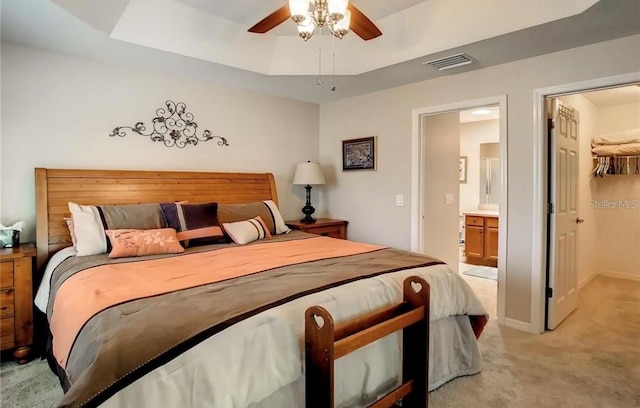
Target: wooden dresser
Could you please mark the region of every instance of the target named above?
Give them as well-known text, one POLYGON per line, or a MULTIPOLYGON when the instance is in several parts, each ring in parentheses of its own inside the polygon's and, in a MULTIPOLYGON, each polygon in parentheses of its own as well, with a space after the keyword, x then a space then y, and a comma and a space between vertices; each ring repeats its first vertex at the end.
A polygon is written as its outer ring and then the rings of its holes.
POLYGON ((287 226, 292 229, 314 234, 322 235, 340 239, 347 239, 347 229, 348 221, 342 220, 323 218, 318 218, 315 223, 304 223, 300 221, 286 221, 287 226))
POLYGON ((498 217, 491 215, 465 215, 465 249, 466 263, 470 264, 496 267, 498 259, 498 232, 499 230, 498 217))
POLYGON ((22 244, 16 247, 0 249, 0 350, 14 349, 14 356, 19 364, 27 362, 33 341, 33 323, 32 306, 33 302, 32 291, 32 268, 36 251, 34 244, 22 244))

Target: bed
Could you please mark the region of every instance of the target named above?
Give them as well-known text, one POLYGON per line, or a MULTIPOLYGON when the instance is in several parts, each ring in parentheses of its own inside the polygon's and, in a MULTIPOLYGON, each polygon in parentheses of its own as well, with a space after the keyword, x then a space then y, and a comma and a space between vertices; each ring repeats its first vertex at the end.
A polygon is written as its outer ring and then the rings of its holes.
MULTIPOLYGON (((36 297, 36 306, 46 314, 50 329, 49 360, 66 392, 59 406, 138 407, 142 406, 281 407, 304 407, 304 312, 309 306, 320 305, 330 311, 338 323, 397 303, 402 297, 402 280, 413 275, 425 278, 431 287, 431 320, 429 390, 460 376, 479 373, 480 356, 476 340, 489 316, 466 283, 437 259, 404 251, 292 231, 242 245, 226 243, 191 247, 177 254, 110 259, 106 254, 76 257, 64 216, 69 216, 68 202, 92 205, 192 202, 213 202, 229 205, 270 201, 278 204, 273 174, 241 173, 160 172, 36 169, 37 242, 39 267, 46 269, 36 297)), ((401 336, 391 335, 337 361, 335 400, 338 407, 366 405, 398 384, 401 336)))

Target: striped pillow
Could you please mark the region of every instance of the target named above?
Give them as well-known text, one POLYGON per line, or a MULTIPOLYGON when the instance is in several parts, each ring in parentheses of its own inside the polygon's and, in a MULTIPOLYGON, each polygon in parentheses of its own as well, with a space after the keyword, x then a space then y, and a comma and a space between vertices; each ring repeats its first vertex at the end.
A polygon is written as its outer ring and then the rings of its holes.
POLYGON ((257 217, 243 221, 231 223, 223 223, 223 227, 226 232, 236 244, 243 245, 260 239, 271 238, 272 236, 267 226, 261 217, 257 215, 257 217))
POLYGON ((67 203, 72 216, 73 230, 76 240, 74 245, 78 251, 76 256, 84 256, 105 253, 111 251, 111 244, 106 235, 105 231, 111 229, 138 229, 142 230, 163 228, 166 226, 158 203, 125 205, 82 205, 72 202, 67 203))
POLYGON ((164 203, 160 204, 163 216, 168 228, 174 228, 177 232, 177 239, 182 242, 184 247, 191 247, 201 245, 217 244, 227 242, 217 217, 217 203, 213 202, 209 203, 195 204, 171 203, 164 203))
POLYGON ((268 230, 273 234, 281 234, 290 232, 290 230, 286 225, 278 208, 272 200, 261 201, 238 204, 233 204, 221 203, 218 207, 218 218, 221 223, 230 223, 242 221, 260 216, 267 226, 268 230))

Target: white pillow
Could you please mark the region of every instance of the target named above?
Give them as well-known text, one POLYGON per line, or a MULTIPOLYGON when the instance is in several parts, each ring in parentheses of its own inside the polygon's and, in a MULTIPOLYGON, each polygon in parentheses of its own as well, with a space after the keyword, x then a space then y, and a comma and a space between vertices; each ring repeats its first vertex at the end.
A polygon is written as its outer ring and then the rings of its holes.
POLYGON ((278 234, 288 233, 292 230, 287 227, 281 214, 276 204, 271 200, 265 200, 264 203, 268 206, 272 213, 274 217, 275 225, 275 233, 278 234))
POLYGON ((69 201, 68 205, 73 219, 74 231, 76 238, 76 242, 77 256, 85 256, 106 253, 107 247, 106 236, 97 207, 93 206, 81 205, 69 201))
POLYGON ((223 223, 222 225, 224 230, 236 244, 244 245, 259 239, 270 238, 272 237, 266 225, 260 216, 243 221, 231 223, 223 223))

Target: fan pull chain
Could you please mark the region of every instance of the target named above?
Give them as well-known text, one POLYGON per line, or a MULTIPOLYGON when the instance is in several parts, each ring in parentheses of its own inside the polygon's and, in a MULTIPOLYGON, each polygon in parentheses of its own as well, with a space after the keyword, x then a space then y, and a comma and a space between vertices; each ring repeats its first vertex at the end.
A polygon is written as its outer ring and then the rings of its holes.
POLYGON ((322 27, 320 27, 319 30, 319 37, 318 35, 319 41, 319 71, 318 78, 316 83, 319 87, 323 85, 322 76, 322 27))
POLYGON ((336 37, 332 35, 332 82, 331 91, 335 92, 336 88, 335 81, 335 59, 336 61, 335 54, 335 41, 336 37))

